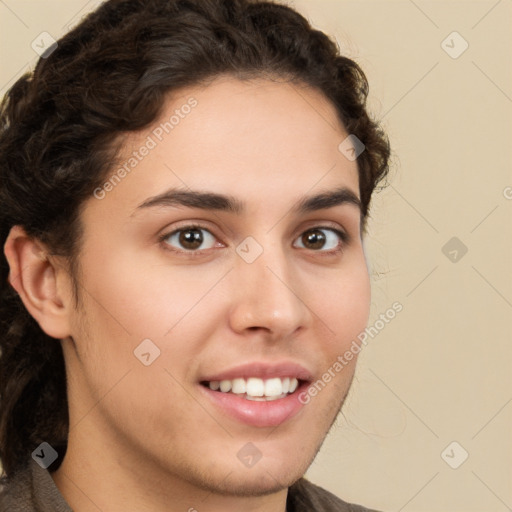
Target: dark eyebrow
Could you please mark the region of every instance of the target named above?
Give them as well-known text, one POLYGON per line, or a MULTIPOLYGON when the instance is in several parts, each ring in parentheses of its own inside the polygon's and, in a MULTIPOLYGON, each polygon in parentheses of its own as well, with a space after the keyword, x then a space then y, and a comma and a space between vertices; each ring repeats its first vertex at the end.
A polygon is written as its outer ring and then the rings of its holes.
MULTIPOLYGON (((244 210, 244 203, 233 196, 209 192, 194 191, 190 190, 171 189, 163 193, 148 199, 138 205, 137 210, 153 207, 172 206, 182 206, 207 210, 225 211, 236 214, 241 214, 244 210)), ((361 201, 351 189, 344 187, 336 189, 329 190, 313 196, 305 197, 301 198, 296 205, 292 208, 292 213, 301 214, 345 204, 352 204, 362 211, 361 201)))
POLYGON ((207 210, 212 210, 225 211, 237 214, 242 213, 244 208, 243 203, 231 196, 210 192, 205 192, 188 190, 170 189, 163 193, 149 198, 137 206, 136 210, 153 207, 162 206, 182 206, 207 210))
POLYGON ((294 212, 301 213, 306 213, 345 204, 352 204, 362 211, 362 205, 360 200, 356 194, 350 189, 346 187, 336 189, 327 191, 314 196, 302 198, 299 202, 293 209, 294 212))

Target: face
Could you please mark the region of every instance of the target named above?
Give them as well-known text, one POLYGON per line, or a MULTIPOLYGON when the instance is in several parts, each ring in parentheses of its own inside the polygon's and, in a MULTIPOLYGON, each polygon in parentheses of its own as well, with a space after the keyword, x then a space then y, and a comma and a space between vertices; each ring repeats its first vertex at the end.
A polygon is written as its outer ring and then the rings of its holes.
POLYGON ((190 87, 169 99, 161 118, 148 129, 126 139, 119 165, 107 176, 106 185, 85 203, 82 215, 84 231, 80 256, 80 307, 71 314, 71 340, 63 342, 69 377, 70 443, 80 429, 89 433, 91 443, 107 443, 109 456, 219 494, 245 495, 270 493, 288 486, 305 473, 336 416, 352 381, 356 356, 338 372, 331 368, 367 325, 370 302, 369 278, 361 241, 357 162, 348 160, 337 148, 348 135, 337 119, 334 108, 319 92, 297 85, 263 80, 242 82, 225 76, 204 87, 190 87), (330 369, 331 377, 314 397, 304 393, 330 369))

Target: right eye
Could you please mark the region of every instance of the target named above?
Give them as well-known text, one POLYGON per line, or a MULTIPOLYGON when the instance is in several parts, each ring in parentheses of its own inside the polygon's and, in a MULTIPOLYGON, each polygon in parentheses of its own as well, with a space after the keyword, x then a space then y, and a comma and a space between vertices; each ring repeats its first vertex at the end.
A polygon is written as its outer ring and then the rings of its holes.
POLYGON ((214 247, 216 239, 212 233, 204 227, 197 225, 188 225, 175 230, 162 236, 161 239, 165 244, 175 248, 177 252, 192 252, 210 249, 214 247), (204 244, 208 246, 201 249, 201 247, 204 244))

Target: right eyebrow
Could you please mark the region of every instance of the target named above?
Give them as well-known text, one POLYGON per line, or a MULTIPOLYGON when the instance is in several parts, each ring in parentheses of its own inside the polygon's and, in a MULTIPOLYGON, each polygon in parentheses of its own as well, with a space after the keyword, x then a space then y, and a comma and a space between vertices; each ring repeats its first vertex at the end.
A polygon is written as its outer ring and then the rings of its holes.
POLYGON ((166 206, 182 206, 207 210, 213 210, 226 211, 238 214, 242 213, 244 209, 243 203, 232 196, 209 192, 174 189, 169 189, 163 193, 149 198, 138 205, 135 211, 146 208, 166 206))

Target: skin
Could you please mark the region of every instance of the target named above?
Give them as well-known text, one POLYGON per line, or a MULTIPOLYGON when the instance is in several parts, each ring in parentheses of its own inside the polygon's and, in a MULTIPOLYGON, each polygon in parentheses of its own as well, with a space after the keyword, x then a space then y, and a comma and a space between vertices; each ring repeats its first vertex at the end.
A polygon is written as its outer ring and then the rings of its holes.
MULTIPOLYGON (((45 333, 62 340, 67 370, 70 417, 69 448, 60 468, 51 476, 74 511, 251 511, 284 512, 288 487, 305 473, 338 413, 352 382, 357 357, 294 417, 277 427, 251 427, 225 415, 199 392, 199 377, 252 361, 271 362, 287 360, 304 365, 318 380, 367 325, 370 306, 370 282, 360 235, 360 209, 349 203, 304 214, 290 213, 299 198, 347 186, 359 197, 357 163, 347 160, 337 147, 347 134, 337 118, 335 109, 321 93, 297 84, 264 80, 243 81, 221 76, 205 87, 189 87, 170 97, 161 119, 166 119, 192 96, 198 105, 120 182, 100 200, 92 197, 84 203, 81 217, 84 228, 80 257, 80 307, 76 308, 71 297, 72 284, 64 261, 49 255, 42 244, 26 236, 20 227, 13 228, 4 249, 11 267, 11 282, 45 333), (243 214, 179 206, 136 209, 142 202, 172 187, 229 194, 246 203, 243 214), (175 236, 159 241, 159 236, 187 226, 191 221, 202 224, 204 241, 193 257, 175 236), (351 239, 346 243, 327 228, 325 248, 308 246, 302 235, 318 225, 345 231, 351 239), (146 367, 132 353, 147 337, 160 349, 160 357, 146 367), (263 253, 250 265, 234 250, 249 235, 263 248, 263 253), (263 455, 251 469, 241 463, 236 453, 251 441, 263 455)), ((161 121, 126 139, 120 162, 143 143, 161 121)))

